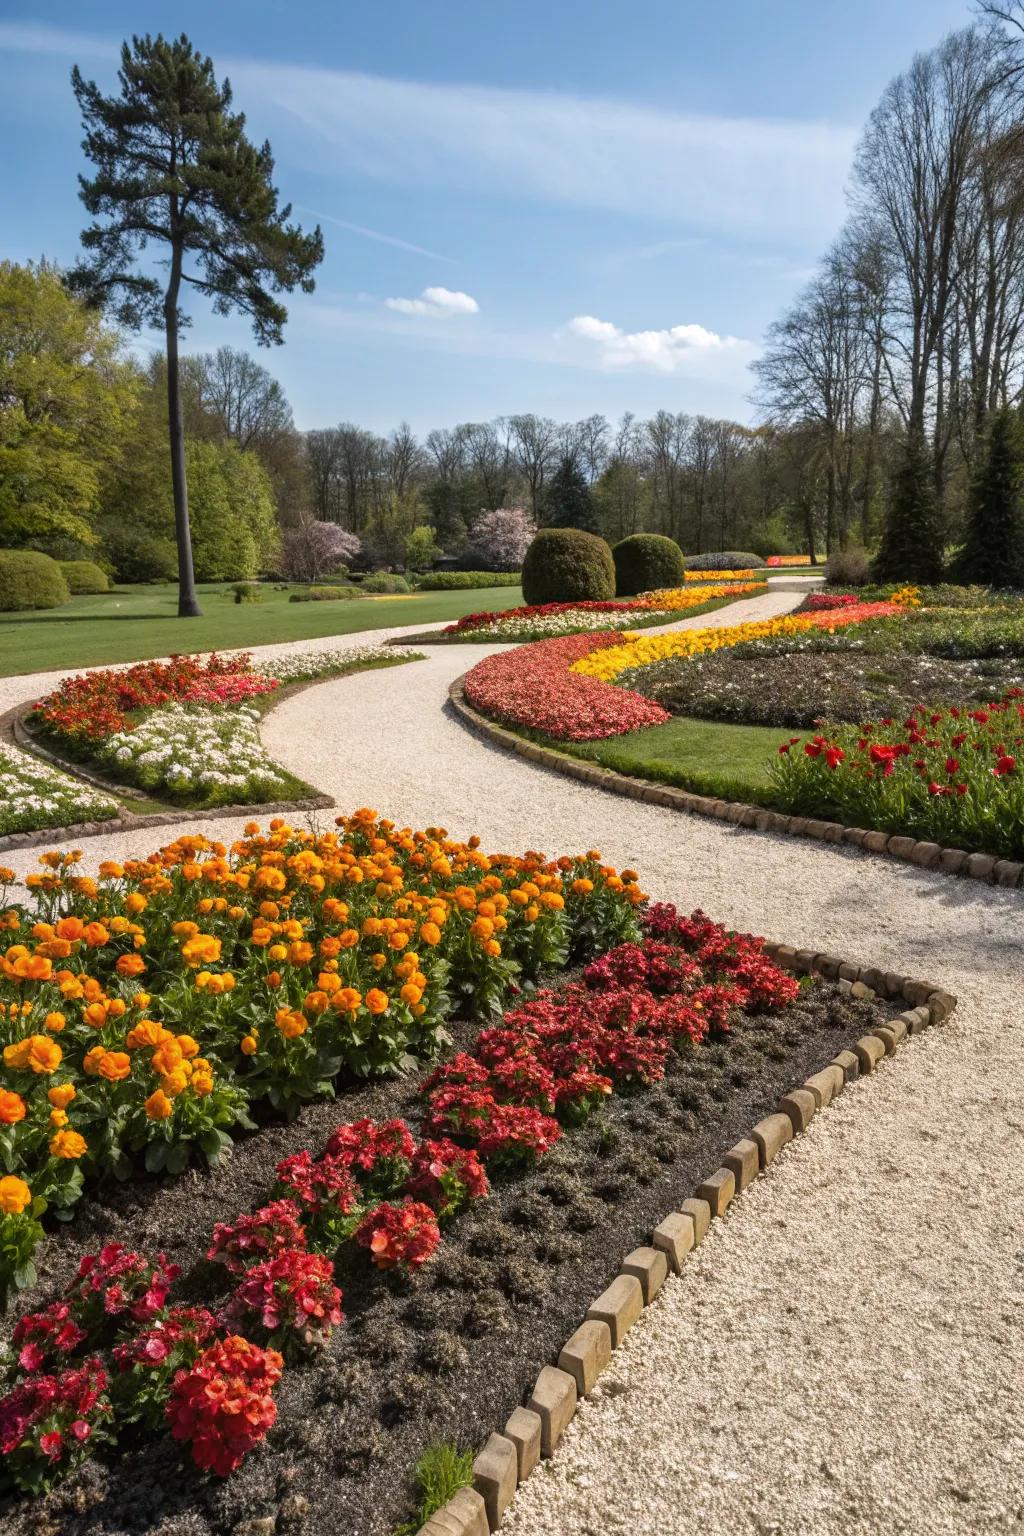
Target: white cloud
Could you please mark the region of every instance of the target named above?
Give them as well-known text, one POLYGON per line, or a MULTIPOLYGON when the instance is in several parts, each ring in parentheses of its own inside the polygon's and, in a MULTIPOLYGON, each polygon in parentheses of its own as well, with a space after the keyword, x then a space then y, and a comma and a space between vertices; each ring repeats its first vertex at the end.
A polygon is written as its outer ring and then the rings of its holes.
POLYGON ((627 332, 613 323, 587 315, 573 317, 565 329, 565 335, 593 345, 597 361, 604 367, 614 369, 634 367, 662 372, 674 372, 692 365, 696 359, 703 364, 728 354, 746 363, 754 351, 753 344, 731 336, 721 336, 696 323, 680 324, 669 328, 627 332))
POLYGON ((479 313, 479 305, 473 297, 462 291, 453 291, 441 286, 432 286, 424 289, 419 298, 386 298, 385 306, 402 314, 429 317, 438 317, 479 313))

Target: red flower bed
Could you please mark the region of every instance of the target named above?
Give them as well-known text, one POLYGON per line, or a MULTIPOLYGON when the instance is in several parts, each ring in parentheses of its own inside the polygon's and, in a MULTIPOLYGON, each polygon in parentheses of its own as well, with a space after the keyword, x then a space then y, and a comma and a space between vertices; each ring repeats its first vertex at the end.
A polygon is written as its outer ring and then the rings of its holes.
POLYGON ((488 1172, 533 1163, 612 1091, 640 1087, 663 1077, 672 1050, 690 1051, 727 1030, 736 1010, 784 1008, 797 996, 798 983, 764 956, 762 940, 726 931, 698 911, 687 917, 659 904, 645 913, 643 939, 622 944, 587 966, 579 983, 533 995, 424 1080, 423 1141, 417 1145, 404 1119, 338 1125, 319 1159, 304 1150, 281 1161, 271 1203, 214 1228, 207 1258, 232 1277, 233 1290, 218 1313, 172 1301, 177 1267, 112 1244, 85 1260, 62 1300, 19 1321, 12 1339, 19 1358, 9 1390, 0 1400, 0 1442, 8 1478, 25 1491, 42 1487, 85 1455, 87 1442, 139 1423, 188 1443, 197 1466, 224 1475, 231 1473, 276 1420, 273 1392, 284 1365, 271 1343, 300 1348, 323 1342, 342 1319, 342 1296, 335 1282, 334 1255, 350 1265, 361 1249, 376 1268, 413 1274, 436 1253, 442 1226, 466 1202, 489 1194, 488 1172), (233 1331, 241 1326, 257 1333, 255 1340, 233 1331))
POLYGON ((273 690, 279 684, 252 671, 248 654, 226 659, 214 654, 204 661, 195 656, 175 656, 167 663, 147 661, 122 670, 91 671, 68 678, 56 690, 35 705, 35 717, 44 728, 69 739, 101 740, 118 732, 131 729, 130 713, 174 702, 217 704, 233 703, 273 690))
POLYGON ((862 600, 854 594, 847 594, 813 593, 806 598, 803 605, 803 612, 821 612, 853 607, 857 606, 862 600))
POLYGON ((626 689, 569 671, 572 664, 598 649, 622 644, 622 632, 614 631, 567 636, 540 641, 486 658, 466 673, 465 694, 471 704, 488 715, 507 724, 531 728, 566 740, 594 740, 665 722, 672 717, 658 705, 626 689))

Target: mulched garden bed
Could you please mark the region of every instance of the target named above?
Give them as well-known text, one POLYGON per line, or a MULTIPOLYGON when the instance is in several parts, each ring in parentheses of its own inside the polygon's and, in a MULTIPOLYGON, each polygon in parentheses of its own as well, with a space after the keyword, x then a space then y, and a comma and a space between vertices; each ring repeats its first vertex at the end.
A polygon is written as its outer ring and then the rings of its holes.
POLYGON ((923 703, 970 708, 999 697, 1024 683, 1024 662, 1015 657, 957 660, 924 654, 865 654, 850 650, 819 653, 807 650, 760 656, 720 652, 653 663, 628 675, 628 686, 673 714, 736 723, 806 728, 823 719, 856 723, 888 715, 901 718, 923 703))
MULTIPOLYGON (((816 982, 782 1013, 740 1016, 723 1042, 707 1042, 689 1056, 670 1054, 666 1077, 651 1088, 614 1094, 581 1128, 570 1130, 531 1172, 493 1184, 493 1197, 472 1204, 445 1232, 443 1245, 415 1279, 339 1270, 346 1319, 323 1352, 284 1374, 277 1392, 278 1420, 265 1441, 227 1482, 196 1474, 184 1450, 164 1434, 95 1459, 44 1500, 9 1507, 3 1528, 20 1536, 136 1536, 268 1536, 271 1531, 309 1536, 384 1536, 411 1513, 410 1471, 424 1447, 440 1440, 475 1446, 516 1406, 631 1249, 720 1162, 721 1155, 788 1091, 887 1015, 883 1004, 855 1000, 832 983, 816 982)), ((50 1239, 42 1256, 40 1284, 17 1307, 42 1304, 71 1275, 81 1254, 114 1237, 130 1247, 161 1248, 186 1268, 205 1252, 213 1225, 265 1200, 278 1160, 303 1147, 319 1153, 335 1125, 362 1117, 420 1119, 419 1075, 345 1090, 336 1103, 309 1105, 292 1125, 269 1124, 240 1143, 231 1161, 207 1175, 191 1171, 171 1184, 144 1181, 113 1187, 81 1202, 72 1228, 50 1239)), ((478 1026, 454 1025, 454 1050, 471 1042, 478 1026)))

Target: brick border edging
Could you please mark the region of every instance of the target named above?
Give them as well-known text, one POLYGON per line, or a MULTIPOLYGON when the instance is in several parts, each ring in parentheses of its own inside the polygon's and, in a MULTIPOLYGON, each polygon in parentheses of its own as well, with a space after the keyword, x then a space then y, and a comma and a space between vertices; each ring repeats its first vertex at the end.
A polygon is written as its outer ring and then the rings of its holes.
POLYGON ((651 1242, 626 1256, 615 1279, 588 1309, 585 1319, 560 1350, 557 1364, 542 1367, 527 1405, 515 1408, 501 1433, 493 1432, 473 1462, 473 1485, 462 1488, 421 1527, 418 1536, 489 1536, 498 1526, 519 1485, 527 1479, 543 1457, 552 1456, 582 1397, 588 1396, 629 1329, 658 1294, 669 1272, 680 1274, 686 1254, 701 1243, 713 1219, 723 1216, 729 1205, 852 1080, 868 1075, 910 1036, 951 1017, 958 999, 932 983, 767 941, 764 952, 784 969, 833 980, 857 997, 902 1000, 909 1005, 904 1012, 867 1032, 849 1049, 841 1050, 829 1065, 783 1096, 775 1112, 765 1117, 723 1157, 722 1165, 654 1229, 651 1242))
POLYGON ((503 748, 549 769, 624 797, 722 821, 758 831, 806 837, 832 844, 844 844, 872 854, 882 854, 930 871, 978 879, 997 886, 1016 889, 1024 886, 1024 862, 1014 861, 878 831, 845 826, 840 823, 782 813, 763 807, 705 796, 651 780, 632 777, 527 740, 477 711, 465 698, 465 673, 449 685, 448 696, 452 709, 475 732, 503 748))

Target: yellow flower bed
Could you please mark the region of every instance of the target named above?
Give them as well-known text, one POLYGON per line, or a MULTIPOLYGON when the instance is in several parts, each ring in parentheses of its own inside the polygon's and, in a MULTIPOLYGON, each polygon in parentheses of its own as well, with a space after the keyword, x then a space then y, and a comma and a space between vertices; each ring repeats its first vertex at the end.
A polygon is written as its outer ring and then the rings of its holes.
MULTIPOLYGON (((766 582, 756 579, 746 584, 735 581, 714 583, 710 578, 716 577, 718 573, 701 573, 702 584, 680 588, 657 590, 641 594, 630 601, 633 606, 654 610, 672 611, 700 605, 721 598, 730 598, 753 594, 764 590, 766 582)), ((744 573, 756 578, 757 572, 744 573)))
POLYGON ((755 580, 761 574, 753 569, 743 569, 741 570, 693 570, 684 572, 684 580, 688 583, 713 582, 718 581, 755 580))

